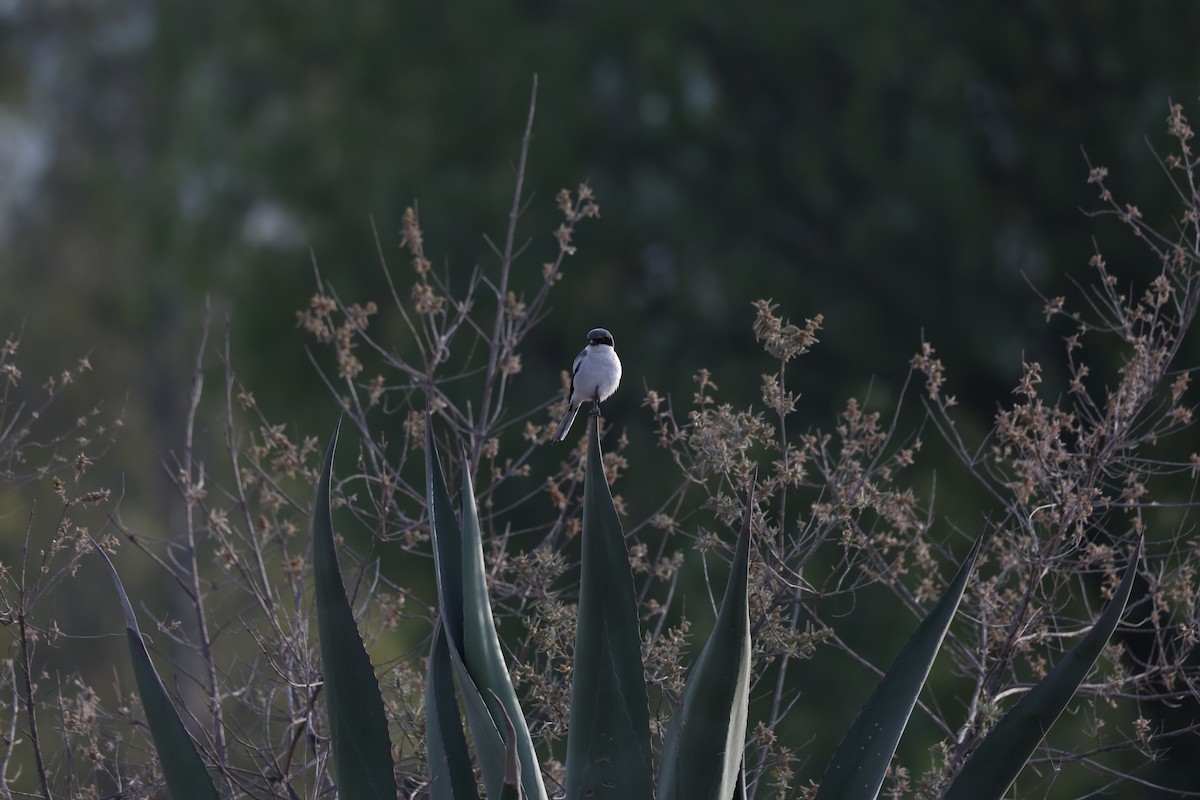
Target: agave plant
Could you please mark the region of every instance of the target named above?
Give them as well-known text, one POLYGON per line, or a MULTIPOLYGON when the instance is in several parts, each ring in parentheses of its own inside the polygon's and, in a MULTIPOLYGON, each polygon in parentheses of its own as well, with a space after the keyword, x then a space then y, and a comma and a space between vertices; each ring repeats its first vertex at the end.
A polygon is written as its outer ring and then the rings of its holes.
MULTIPOLYGON (((751 551, 751 486, 726 589, 712 633, 693 666, 668 726, 655 774, 635 594, 624 536, 602 467, 598 422, 589 425, 582 527, 582 554, 566 765, 566 797, 665 800, 745 797, 742 758, 746 735, 751 667, 751 644, 747 586, 751 551)), ((468 470, 464 469, 461 505, 456 515, 426 417, 427 495, 440 609, 431 644, 425 694, 430 797, 434 800, 480 800, 480 782, 487 800, 548 797, 535 749, 502 653, 488 598, 480 527, 468 470)), ((338 568, 330 510, 330 490, 336 431, 318 482, 311 520, 315 595, 330 742, 338 791, 343 798, 396 798, 397 789, 384 708, 378 682, 358 632, 338 568)), ((817 800, 874 800, 968 582, 983 539, 976 540, 953 580, 910 638, 845 735, 821 780, 817 800)), ((1117 626, 1130 595, 1139 557, 1135 554, 1111 600, 1086 637, 994 727, 972 753, 942 797, 946 800, 1000 800, 1075 692, 1117 626)), ((114 568, 112 573, 125 609, 135 674, 168 786, 175 797, 211 798, 217 796, 199 755, 142 644, 133 613, 114 568)))

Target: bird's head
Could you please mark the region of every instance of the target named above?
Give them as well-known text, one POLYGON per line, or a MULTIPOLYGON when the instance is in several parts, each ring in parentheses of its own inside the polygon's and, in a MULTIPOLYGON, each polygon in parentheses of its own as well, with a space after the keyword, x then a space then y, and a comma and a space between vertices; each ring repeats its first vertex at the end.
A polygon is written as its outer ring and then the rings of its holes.
POLYGON ((610 346, 614 346, 614 342, 612 334, 606 329, 602 328, 596 328, 589 331, 587 335, 589 345, 600 345, 605 344, 610 346))

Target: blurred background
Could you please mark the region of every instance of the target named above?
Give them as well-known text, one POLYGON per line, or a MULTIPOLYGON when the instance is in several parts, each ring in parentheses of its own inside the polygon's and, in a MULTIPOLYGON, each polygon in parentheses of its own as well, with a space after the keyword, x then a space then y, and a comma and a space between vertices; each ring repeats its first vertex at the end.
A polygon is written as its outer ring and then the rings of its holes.
MULTIPOLYGON (((687 402, 697 368, 711 369, 725 401, 756 404, 766 363, 750 331, 755 298, 772 297, 793 322, 823 313, 821 344, 792 371, 805 413, 825 427, 850 394, 889 409, 923 337, 936 346, 949 371, 948 386, 984 430, 1028 359, 1057 359, 1062 343, 1043 324, 1040 298, 1068 292, 1098 245, 1112 265, 1147 263, 1141 249, 1116 222, 1087 216, 1098 204, 1085 157, 1112 170, 1112 187, 1167 228, 1173 196, 1151 146, 1166 149, 1165 122, 1171 100, 1193 111, 1200 84, 1200 3, 1177 1, 1147 7, 1083 2, 771 2, 443 3, 173 0, 0 0, 0 335, 21 334, 23 372, 32 385, 90 355, 89 396, 124 418, 125 429, 97 469, 123 496, 122 513, 140 527, 168 529, 179 512, 166 465, 182 445, 188 388, 207 301, 219 329, 230 315, 234 364, 269 418, 324 436, 337 412, 306 354, 295 316, 315 290, 314 261, 346 302, 378 301, 383 340, 397 342, 404 328, 390 321, 371 220, 394 271, 408 268, 398 245, 402 209, 419 202, 427 255, 454 278, 496 261, 483 237, 502 240, 533 74, 540 79, 526 187, 532 197, 517 238, 534 240, 515 287, 536 290, 542 262, 554 256, 555 192, 588 180, 598 196, 602 218, 582 224, 548 317, 526 345, 514 405, 544 402, 594 324, 612 329, 625 364, 625 384, 607 412, 630 436, 630 458, 656 458, 649 416, 639 408, 644 384, 687 402)), ((632 516, 646 515, 656 501, 631 495, 632 516)))
POLYGON ((502 238, 532 77, 541 81, 526 187, 534 194, 518 238, 542 237, 522 279, 533 288, 559 218, 552 199, 559 188, 590 180, 603 218, 582 228, 549 316, 525 354, 530 397, 546 396, 594 323, 612 328, 627 362, 626 409, 636 409, 641 383, 690 395, 690 374, 707 365, 732 400, 757 398, 761 363, 750 363, 752 299, 771 296, 793 320, 824 313, 822 343, 804 364, 804 403, 819 416, 871 382, 883 404, 924 336, 942 352, 959 398, 988 417, 1019 373, 1021 354, 1044 346, 1038 296, 1063 293, 1069 275, 1084 273, 1096 237, 1113 264, 1140 254, 1113 222, 1089 220, 1080 209, 1097 207, 1083 152, 1113 169, 1113 186, 1152 217, 1172 197, 1147 140, 1162 144, 1169 100, 1190 104, 1198 94, 1200 54, 1191 36, 1200 8, 1191 2, 1159 3, 1152 14, 1087 3, 999 2, 955 10, 935 3, 762 3, 734 10, 725 3, 479 3, 468 12, 436 4, 110 0, 0 3, 0 329, 24 332, 26 361, 54 371, 88 351, 106 403, 127 409, 120 467, 132 486, 150 486, 165 452, 179 446, 187 386, 206 296, 217 320, 232 314, 234 357, 272 418, 327 419, 327 399, 305 357, 294 314, 314 291, 313 258, 348 302, 386 297, 370 221, 395 269, 407 265, 397 248, 402 209, 418 201, 431 258, 459 273, 494 261, 482 237, 502 238))

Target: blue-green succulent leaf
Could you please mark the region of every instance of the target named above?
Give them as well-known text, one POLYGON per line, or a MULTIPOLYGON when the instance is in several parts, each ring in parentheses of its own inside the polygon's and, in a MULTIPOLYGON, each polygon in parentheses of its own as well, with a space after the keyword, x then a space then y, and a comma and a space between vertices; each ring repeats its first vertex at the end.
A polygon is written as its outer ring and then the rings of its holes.
POLYGON ((660 762, 658 784, 658 800, 728 800, 733 797, 742 762, 748 710, 751 644, 748 601, 749 552, 751 541, 751 514, 754 503, 752 480, 741 531, 736 546, 727 587, 714 628, 688 678, 682 697, 671 718, 660 762))
POLYGON ((425 419, 426 482, 428 511, 435 566, 435 572, 442 622, 445 627, 450 648, 462 655, 464 647, 464 595, 462 563, 463 559, 462 535, 445 480, 433 437, 431 417, 427 411, 425 419))
POLYGON ((633 580, 625 538, 603 470, 599 441, 598 416, 589 418, 589 443, 584 482, 584 499, 581 541, 582 559, 566 763, 567 798, 619 798, 623 800, 650 800, 653 796, 648 703, 633 580))
POLYGON ((467 748, 453 683, 453 669, 444 629, 440 621, 434 627, 426 679, 425 698, 426 736, 430 782, 429 789, 431 800, 479 800, 477 785, 467 748))
POLYGON ((203 762, 148 653, 129 599, 118 574, 107 554, 97 546, 96 551, 102 556, 108 567, 124 611, 128 644, 138 691, 165 780, 172 797, 178 800, 217 800, 218 794, 203 762))
POLYGON ((496 724, 489 706, 480 688, 474 681, 460 653, 454 647, 448 647, 457 686, 462 699, 472 736, 472 743, 488 797, 496 797, 501 792, 506 772, 506 748, 503 736, 496 724))
POLYGON ((484 696, 484 689, 472 674, 467 662, 465 643, 465 612, 463 566, 463 537, 449 494, 432 435, 431 418, 426 414, 426 476, 427 500, 438 593, 441 606, 440 624, 443 628, 452 668, 472 735, 472 743, 488 797, 498 797, 502 789, 505 771, 505 745, 499 722, 484 696))
POLYGON ((1140 544, 1112 598, 1087 635, 1031 690, 999 721, 973 752, 943 796, 943 800, 997 800, 1004 796, 1029 758, 1076 692, 1115 630, 1128 602, 1140 559, 1140 544))
POLYGON ((485 700, 490 699, 489 707, 497 724, 511 727, 514 732, 506 738, 506 749, 515 748, 521 763, 522 795, 538 800, 545 800, 546 794, 539 763, 528 728, 505 662, 493 617, 487 585, 481 532, 469 469, 464 459, 461 526, 462 536, 462 570, 465 662, 485 700))
POLYGON ((518 750, 518 733, 511 719, 501 705, 501 712, 504 716, 506 753, 505 758, 505 777, 499 800, 524 800, 525 794, 522 788, 520 756, 518 750))
POLYGON ((982 542, 981 534, 948 587, 911 636, 846 733, 825 772, 817 794, 817 800, 875 800, 898 743, 959 604, 973 568, 982 542))
POLYGON ((318 482, 311 520, 314 589, 318 632, 324 681, 324 696, 337 785, 341 796, 365 800, 372 798, 394 800, 397 792, 388 726, 378 681, 361 637, 342 581, 334 539, 331 511, 331 474, 338 433, 335 429, 318 482))

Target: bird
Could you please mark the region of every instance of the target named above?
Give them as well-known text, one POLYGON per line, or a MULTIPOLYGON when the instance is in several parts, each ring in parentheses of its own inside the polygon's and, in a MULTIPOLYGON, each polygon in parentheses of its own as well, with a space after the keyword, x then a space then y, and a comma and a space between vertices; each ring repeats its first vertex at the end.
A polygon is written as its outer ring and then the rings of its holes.
POLYGON ((574 360, 568 406, 551 441, 558 444, 565 439, 579 409, 584 402, 591 401, 593 405, 592 414, 599 414, 599 403, 611 396, 618 387, 622 372, 621 362, 616 353, 612 334, 605 328, 594 328, 587 333, 588 344, 574 360))

